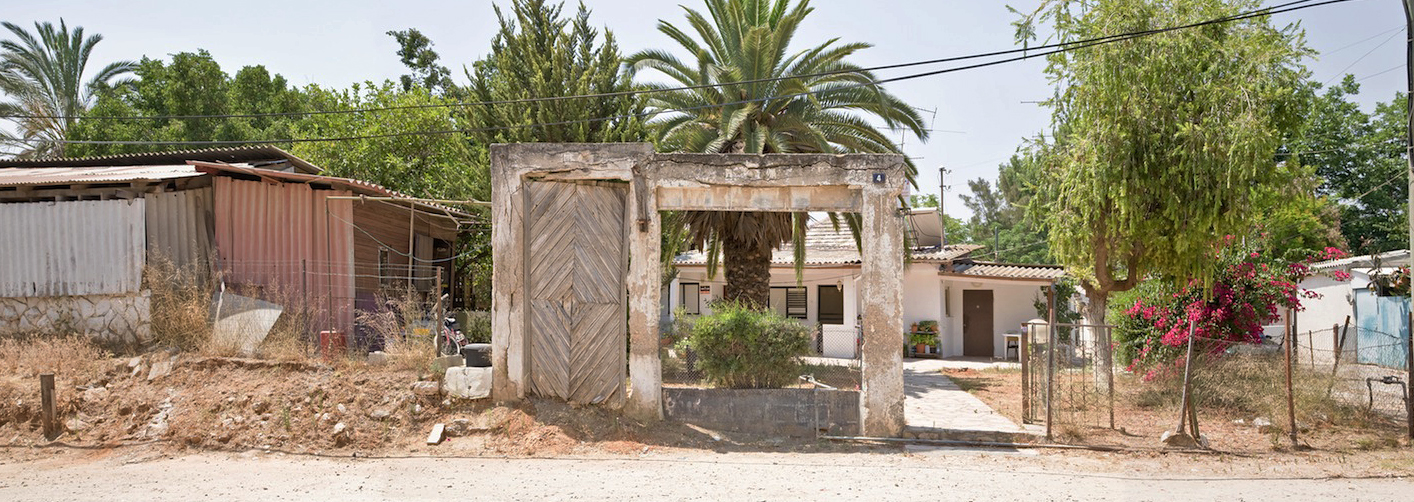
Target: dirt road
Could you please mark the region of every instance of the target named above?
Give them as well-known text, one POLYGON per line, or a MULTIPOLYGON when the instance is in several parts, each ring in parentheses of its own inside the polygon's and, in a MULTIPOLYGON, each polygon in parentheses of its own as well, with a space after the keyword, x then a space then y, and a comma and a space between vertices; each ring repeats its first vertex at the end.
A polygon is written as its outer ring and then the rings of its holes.
MULTIPOLYGON (((1062 455, 983 454, 940 451, 905 453, 719 453, 696 451, 593 458, 508 459, 480 458, 391 458, 361 459, 314 457, 252 452, 239 454, 205 453, 188 456, 145 458, 142 453, 42 452, 53 457, 0 463, 0 501, 90 500, 123 501, 195 500, 711 500, 1281 500, 1407 500, 1414 484, 1402 477, 1328 478, 1304 469, 1294 475, 1272 466, 1226 462, 1230 470, 1169 468, 1149 460, 1138 466, 1133 460, 1085 459, 1062 455)), ((1174 466, 1193 464, 1181 458, 1174 466)))

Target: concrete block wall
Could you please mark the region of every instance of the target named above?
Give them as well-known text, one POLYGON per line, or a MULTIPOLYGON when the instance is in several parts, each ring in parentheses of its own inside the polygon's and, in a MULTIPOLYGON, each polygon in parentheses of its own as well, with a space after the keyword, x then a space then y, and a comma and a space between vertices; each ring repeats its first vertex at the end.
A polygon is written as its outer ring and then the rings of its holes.
POLYGON ((814 436, 816 425, 830 434, 843 435, 858 435, 860 431, 860 400, 858 391, 795 389, 719 389, 663 388, 665 418, 719 431, 769 435, 782 435, 802 437, 814 436))

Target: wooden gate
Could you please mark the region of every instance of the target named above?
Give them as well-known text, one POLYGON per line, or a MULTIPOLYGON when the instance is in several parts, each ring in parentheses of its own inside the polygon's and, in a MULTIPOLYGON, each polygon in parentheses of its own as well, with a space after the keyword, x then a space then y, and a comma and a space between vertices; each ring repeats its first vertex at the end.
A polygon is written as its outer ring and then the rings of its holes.
POLYGON ((530 352, 529 391, 542 396, 562 398, 572 403, 601 403, 622 400, 626 373, 626 289, 625 216, 626 185, 619 183, 528 182, 527 191, 526 235, 529 345, 530 352))

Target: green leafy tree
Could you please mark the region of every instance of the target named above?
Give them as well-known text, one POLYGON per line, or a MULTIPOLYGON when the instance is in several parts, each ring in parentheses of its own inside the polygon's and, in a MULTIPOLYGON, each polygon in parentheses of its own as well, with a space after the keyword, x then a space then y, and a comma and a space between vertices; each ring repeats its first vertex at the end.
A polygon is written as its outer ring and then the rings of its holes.
MULTIPOLYGON (((678 152, 736 153, 898 153, 896 145, 864 117, 873 115, 889 127, 907 129, 922 140, 928 138, 924 125, 916 110, 874 84, 874 76, 846 59, 869 45, 862 43, 838 43, 837 38, 792 54, 790 44, 803 20, 813 10, 805 0, 792 5, 789 0, 706 0, 708 15, 684 7, 693 34, 662 20, 657 28, 680 46, 690 59, 685 61, 665 50, 646 50, 632 55, 626 61, 635 71, 658 70, 678 86, 706 86, 689 90, 652 93, 648 106, 663 113, 652 122, 659 150, 678 152)), ((715 273, 719 257, 726 263, 727 298, 765 306, 769 300, 770 252, 787 240, 796 243, 798 267, 803 258, 807 214, 744 212, 684 212, 680 222, 687 227, 690 243, 707 252, 709 272, 715 273)), ((669 85, 649 82, 645 87, 661 90, 669 85)), ((857 217, 846 216, 848 224, 857 229, 857 217)))
MULTIPOLYGON (((113 86, 101 93, 88 114, 92 116, 121 116, 154 117, 146 120, 80 120, 72 129, 72 140, 138 141, 230 141, 287 139, 293 136, 296 124, 304 118, 297 113, 308 109, 305 96, 278 74, 272 75, 261 65, 244 67, 231 78, 206 50, 173 54, 170 62, 146 57, 136 64, 134 72, 138 79, 113 86), (156 118, 174 116, 266 114, 296 113, 284 116, 156 118)), ((78 144, 71 147, 76 155, 107 155, 172 149, 167 145, 104 145, 78 144)))
POLYGON ((1282 152, 1286 161, 1312 168, 1320 184, 1315 193, 1337 205, 1338 218, 1326 218, 1332 222, 1338 221, 1340 232, 1354 254, 1368 254, 1406 248, 1409 242, 1406 209, 1408 186, 1403 182, 1407 168, 1403 143, 1406 127, 1407 103, 1402 92, 1389 102, 1377 104, 1374 114, 1366 114, 1352 99, 1361 89, 1352 76, 1346 75, 1341 82, 1323 90, 1319 84, 1310 83, 1301 90, 1308 103, 1308 112, 1300 128, 1292 132, 1282 152))
POLYGON ((20 157, 62 156, 66 154, 65 140, 77 117, 86 111, 93 101, 96 93, 112 85, 122 85, 121 77, 133 69, 134 64, 129 61, 117 61, 104 66, 85 81, 84 76, 92 50, 103 37, 97 34, 85 37, 83 27, 76 27, 71 31, 62 19, 57 27, 48 22, 36 22, 34 34, 13 23, 6 22, 2 25, 14 37, 0 42, 0 91, 7 99, 0 103, 0 115, 29 115, 31 117, 13 119, 17 134, 1 133, 0 139, 20 157))
POLYGON ((355 138, 338 141, 296 142, 291 152, 322 167, 325 174, 359 179, 417 196, 451 199, 489 198, 489 182, 484 169, 477 169, 472 165, 473 147, 457 130, 461 125, 443 106, 453 103, 419 86, 403 92, 398 84, 386 80, 382 85, 369 82, 357 84, 346 90, 327 90, 312 86, 305 90, 313 107, 320 110, 341 110, 395 107, 399 109, 362 113, 335 113, 314 115, 297 124, 296 136, 300 138, 355 138), (414 131, 437 131, 441 134, 402 134, 414 131))
POLYGON ((457 87, 451 78, 450 70, 439 63, 440 56, 432 48, 432 41, 415 28, 399 31, 389 31, 385 33, 395 38, 400 47, 397 53, 403 63, 413 73, 400 76, 401 89, 408 92, 415 87, 420 86, 438 93, 455 93, 457 87))
POLYGON ((998 182, 994 185, 982 177, 968 182, 971 194, 961 194, 964 204, 974 214, 968 223, 969 242, 988 246, 991 250, 981 250, 973 255, 1011 263, 1048 263, 1053 261, 1048 249, 1046 230, 1026 215, 1026 207, 1035 191, 1034 187, 1040 177, 1040 164, 1033 150, 1028 146, 999 167, 998 182))
MULTIPOLYGON (((1255 191, 1284 181, 1273 160, 1284 133, 1297 125, 1301 102, 1294 94, 1306 72, 1298 62, 1309 52, 1297 27, 1273 28, 1268 18, 1252 18, 1073 50, 1049 55, 1046 73, 1060 85, 1048 103, 1054 113, 1055 143, 1045 149, 1046 175, 1030 207, 1047 226, 1052 253, 1080 283, 1090 302, 1084 312, 1087 322, 1102 323, 1110 294, 1131 289, 1150 273, 1208 283, 1215 270, 1210 256, 1221 237, 1248 229, 1255 191)), ((1018 40, 1031 41, 1038 23, 1050 21, 1059 41, 1073 41, 1174 26, 1228 16, 1260 6, 1255 0, 1107 0, 1081 1, 1051 1, 1018 22, 1018 40)), ((1109 372, 1108 345, 1096 344, 1102 367, 1097 375, 1109 372)))

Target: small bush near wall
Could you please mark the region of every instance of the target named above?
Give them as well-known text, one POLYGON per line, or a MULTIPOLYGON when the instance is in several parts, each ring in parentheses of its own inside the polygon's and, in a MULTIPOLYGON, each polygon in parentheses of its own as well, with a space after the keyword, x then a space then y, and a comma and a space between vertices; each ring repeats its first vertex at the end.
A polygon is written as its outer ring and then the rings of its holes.
POLYGON ((466 311, 461 313, 459 321, 461 330, 469 343, 491 343, 491 320, 490 313, 485 311, 466 311))
POLYGON ((800 375, 798 357, 809 351, 810 329, 798 322, 768 310, 760 310, 737 303, 724 301, 713 304, 713 314, 696 318, 686 336, 678 342, 680 348, 693 350, 697 355, 697 365, 714 386, 727 388, 780 388, 794 383, 800 375))

